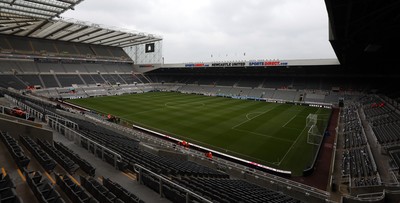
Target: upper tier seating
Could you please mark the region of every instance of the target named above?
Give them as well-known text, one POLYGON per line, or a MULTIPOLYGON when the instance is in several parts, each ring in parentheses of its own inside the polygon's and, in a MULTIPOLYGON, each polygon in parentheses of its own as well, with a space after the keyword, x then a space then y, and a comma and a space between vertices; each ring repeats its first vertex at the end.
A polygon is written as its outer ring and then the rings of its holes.
POLYGON ((91 48, 92 47, 85 45, 87 44, 81 44, 77 43, 79 44, 75 44, 75 46, 79 54, 80 53, 81 55, 90 56, 94 56, 95 54, 91 48))
POLYGON ((107 72, 107 71, 103 66, 102 64, 84 64, 84 65, 89 72, 92 73, 103 72, 107 72))
POLYGON ((31 43, 33 47, 35 52, 39 52, 41 53, 45 52, 50 53, 55 53, 59 52, 57 51, 55 46, 54 41, 42 40, 35 39, 31 39, 31 43))
POLYGON ((93 80, 97 83, 105 83, 105 80, 98 74, 92 74, 89 76, 91 76, 93 80))
POLYGON ((0 87, 2 87, 6 88, 11 87, 15 89, 26 89, 26 84, 24 84, 13 75, 1 75, 0 73, 0 87))
POLYGON ((60 87, 59 86, 57 82, 54 77, 54 75, 43 75, 39 76, 43 79, 44 84, 46 88, 56 87, 60 87))
POLYGON ((73 84, 81 85, 84 84, 82 80, 80 79, 78 75, 57 75, 57 77, 60 83, 63 87, 69 87, 73 84))
POLYGON ((3 38, 8 41, 11 46, 12 50, 16 52, 17 53, 33 53, 33 50, 29 43, 27 43, 27 40, 23 38, 14 36, 5 35, 1 35, 1 37, 5 37, 3 38))
POLYGON ((315 93, 306 93, 305 100, 305 101, 312 102, 324 102, 325 100, 325 94, 319 93, 321 94, 315 93))
POLYGON ((42 86, 40 79, 38 75, 17 75, 18 78, 28 85, 38 85, 42 86))
POLYGON ((63 68, 62 64, 52 63, 37 63, 37 66, 39 70, 39 72, 44 73, 48 73, 52 71, 60 73, 64 73, 67 71, 63 68))
POLYGON ((264 78, 260 77, 241 77, 238 83, 237 82, 237 86, 242 87, 250 87, 255 88, 260 86, 264 80, 264 78))
POLYGON ((76 71, 79 71, 79 73, 87 73, 89 72, 86 68, 83 63, 79 63, 75 64, 63 64, 63 65, 68 73, 76 73, 76 71))
POLYGON ((270 78, 266 78, 263 85, 264 88, 277 88, 279 89, 284 88, 284 89, 290 86, 291 84, 292 79, 291 78, 287 79, 288 78, 272 77, 268 77, 270 78))
POLYGON ((296 91, 290 90, 276 90, 274 95, 273 98, 275 99, 291 101, 299 101, 300 97, 300 93, 296 91))
POLYGON ((82 79, 86 82, 87 85, 93 85, 97 83, 93 78, 91 75, 87 74, 81 74, 82 79))
POLYGON ((123 60, 130 60, 129 56, 125 52, 122 48, 118 47, 104 46, 70 42, 50 40, 34 38, 18 37, 19 36, 5 35, 1 34, 0 49, 5 50, 10 53, 17 54, 28 54, 40 56, 57 57, 63 57, 86 58, 104 59, 123 60))

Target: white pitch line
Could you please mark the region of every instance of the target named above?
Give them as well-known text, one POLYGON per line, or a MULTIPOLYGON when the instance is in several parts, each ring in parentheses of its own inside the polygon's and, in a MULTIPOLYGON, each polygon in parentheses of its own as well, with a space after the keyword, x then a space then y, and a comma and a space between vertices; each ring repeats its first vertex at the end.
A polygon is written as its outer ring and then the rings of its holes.
MULTIPOLYGON (((203 107, 207 105, 203 102, 193 102, 189 103, 175 104, 175 105, 173 104, 177 102, 169 102, 168 102, 164 104, 165 107, 175 109, 179 109, 181 108, 177 106, 186 105, 191 104, 189 105, 196 104, 200 104, 200 106, 194 106, 197 107, 203 107), (172 103, 172 105, 170 104, 172 103)), ((193 108, 192 105, 191 108, 193 108)))
POLYGON ((308 126, 305 126, 302 131, 301 131, 296 139, 292 144, 291 146, 287 151, 284 156, 279 162, 278 166, 280 165, 283 160, 284 160, 287 155, 291 150, 293 147, 297 142, 301 136, 300 136, 304 131, 307 127, 308 126))
POLYGON ((297 115, 294 115, 289 121, 285 123, 282 127, 284 127, 294 119, 297 115))
POLYGON ((246 114, 246 118, 249 120, 253 119, 248 117, 250 117, 250 115, 257 114, 261 114, 264 112, 254 112, 246 114))
POLYGON ((132 113, 130 114, 121 115, 120 117, 123 118, 125 118, 129 116, 140 114, 149 112, 163 109, 166 107, 159 107, 161 108, 157 108, 146 110, 141 111, 132 113))
MULTIPOLYGON (((298 141, 301 136, 301 135, 307 127, 306 125, 301 132, 299 134, 296 139, 288 150, 284 156, 279 162, 278 166, 280 165, 283 160, 284 160, 287 155, 291 150, 293 147, 298 141)), ((318 113, 320 109, 319 107, 319 109, 314 113, 318 113)))
POLYGON ((249 114, 246 114, 246 119, 248 119, 244 121, 232 127, 231 129, 233 129, 233 130, 239 126, 254 119, 255 118, 256 118, 272 110, 277 107, 278 107, 278 105, 274 107, 265 111, 266 112, 253 112, 256 113, 260 113, 259 115, 255 116, 250 119, 249 120, 247 116, 249 114))
MULTIPOLYGON (((178 109, 180 109, 180 107, 176 107, 180 105, 181 104, 175 105, 171 105, 169 104, 174 102, 166 102, 168 103, 164 103, 164 105, 162 107, 150 109, 132 113, 130 114, 125 114, 120 116, 121 118, 125 118, 129 116, 141 114, 154 111, 161 110, 165 108, 178 109)), ((204 107, 207 105, 203 102, 194 102, 197 104, 201 104, 200 107, 204 107)))
POLYGON ((285 139, 272 136, 265 134, 258 133, 250 131, 238 129, 232 129, 240 132, 243 132, 248 133, 260 136, 269 138, 285 142, 289 142, 291 143, 294 141, 285 139))

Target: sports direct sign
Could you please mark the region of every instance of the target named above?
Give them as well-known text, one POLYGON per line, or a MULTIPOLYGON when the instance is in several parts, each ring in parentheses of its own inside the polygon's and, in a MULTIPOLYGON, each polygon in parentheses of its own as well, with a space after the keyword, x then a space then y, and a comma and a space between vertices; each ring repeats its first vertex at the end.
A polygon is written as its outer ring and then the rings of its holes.
POLYGON ((288 66, 288 63, 286 62, 282 62, 278 60, 275 60, 271 61, 253 61, 247 62, 250 64, 247 66, 288 66))
POLYGON ((185 64, 185 67, 191 68, 206 67, 271 67, 284 66, 288 66, 288 62, 284 62, 277 60, 270 60, 266 61, 254 61, 238 62, 234 62, 214 63, 189 63, 185 64))

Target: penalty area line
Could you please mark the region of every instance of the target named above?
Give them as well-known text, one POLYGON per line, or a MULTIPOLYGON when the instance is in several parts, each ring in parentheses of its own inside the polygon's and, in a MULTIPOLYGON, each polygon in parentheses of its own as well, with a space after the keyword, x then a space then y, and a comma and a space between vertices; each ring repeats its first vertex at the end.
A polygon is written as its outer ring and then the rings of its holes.
MULTIPOLYGON (((307 127, 306 125, 297 137, 296 139, 286 153, 283 158, 279 161, 278 165, 278 167, 281 163, 286 157, 298 141, 299 140, 301 136, 305 129, 306 131, 307 127)), ((314 113, 318 113, 320 109, 319 109, 314 113)))
POLYGON ((296 116, 295 114, 289 121, 285 123, 282 127, 284 127, 292 121, 296 116))
POLYGON ((255 135, 264 137, 277 140, 284 142, 288 142, 291 143, 294 141, 290 140, 281 138, 272 136, 271 135, 263 134, 251 131, 239 129, 232 129, 240 132, 241 132, 253 134, 255 135))
POLYGON ((246 120, 230 128, 233 130, 235 130, 235 129, 243 124, 248 122, 266 113, 267 113, 272 110, 276 108, 277 107, 279 106, 275 106, 275 107, 265 110, 267 111, 261 112, 251 112, 247 114, 246 115, 246 120), (249 120, 248 115, 250 115, 254 113, 258 113, 260 114, 253 117, 250 119, 249 120))
POLYGON ((293 147, 298 141, 301 136, 301 135, 307 127, 306 125, 301 132, 299 134, 296 139, 292 144, 291 146, 287 151, 281 160, 279 161, 278 166, 280 165, 282 161, 286 158, 287 154, 291 151, 293 147))

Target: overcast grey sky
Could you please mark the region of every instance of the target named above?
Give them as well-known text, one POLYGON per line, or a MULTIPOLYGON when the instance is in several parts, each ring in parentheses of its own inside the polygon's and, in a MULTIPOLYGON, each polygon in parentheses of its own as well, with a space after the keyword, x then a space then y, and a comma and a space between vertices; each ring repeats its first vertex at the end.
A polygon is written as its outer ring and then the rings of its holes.
POLYGON ((328 19, 324 1, 320 0, 112 0, 86 0, 76 6, 75 11, 68 11, 61 16, 110 26, 114 26, 163 36, 163 53, 166 63, 179 62, 202 62, 225 60, 282 59, 299 59, 336 58, 328 39, 328 19))

